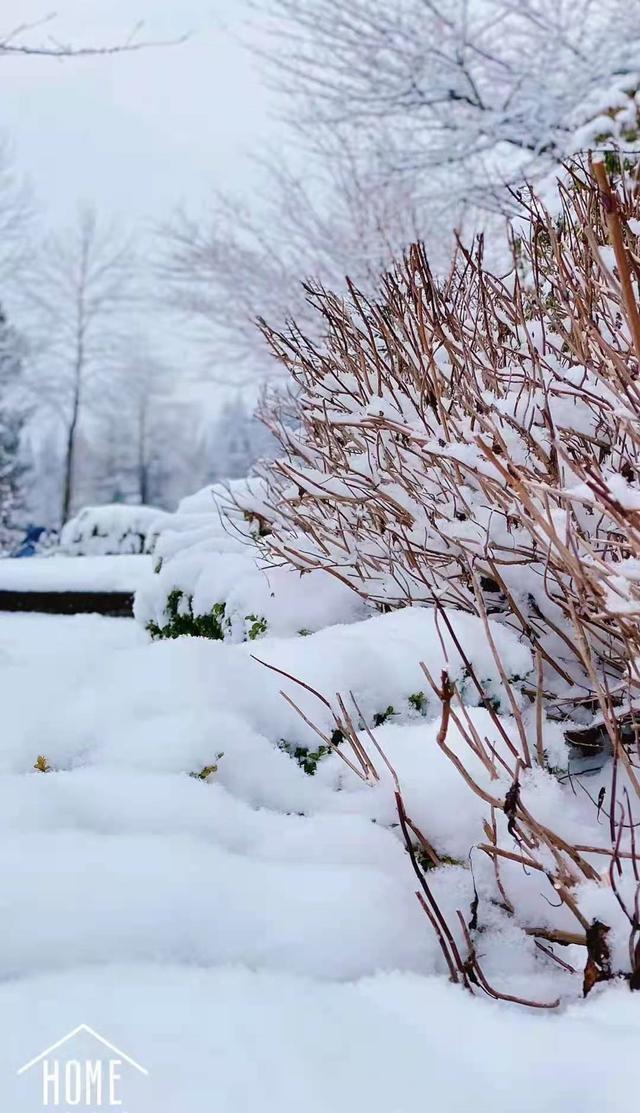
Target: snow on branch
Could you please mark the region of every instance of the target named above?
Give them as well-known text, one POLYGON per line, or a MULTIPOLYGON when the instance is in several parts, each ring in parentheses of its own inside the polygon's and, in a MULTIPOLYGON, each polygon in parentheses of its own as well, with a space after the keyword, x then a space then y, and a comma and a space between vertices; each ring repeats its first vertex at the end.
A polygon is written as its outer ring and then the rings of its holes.
POLYGON ((115 42, 96 45, 82 45, 60 40, 51 33, 41 40, 33 37, 35 33, 50 25, 56 17, 56 13, 51 13, 41 19, 20 24, 6 32, 0 32, 0 55, 16 55, 61 58, 77 58, 135 52, 147 48, 179 44, 187 40, 188 35, 183 35, 171 40, 154 40, 141 37, 144 27, 143 21, 137 22, 123 38, 115 42))

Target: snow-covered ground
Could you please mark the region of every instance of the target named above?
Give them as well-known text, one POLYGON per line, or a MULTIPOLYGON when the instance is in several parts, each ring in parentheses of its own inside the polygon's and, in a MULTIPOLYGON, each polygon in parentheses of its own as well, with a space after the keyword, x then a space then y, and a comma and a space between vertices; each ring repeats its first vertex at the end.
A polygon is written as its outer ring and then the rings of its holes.
POLYGON ((148 579, 152 565, 152 557, 145 555, 92 556, 69 557, 57 555, 46 557, 34 557, 26 559, 8 558, 0 560, 0 591, 81 592, 126 592, 133 593, 148 579))
MULTIPOLYGON (((304 677, 324 691, 354 690, 366 717, 392 704, 405 725, 380 726, 402 778, 435 777, 444 805, 430 814, 429 831, 446 842, 472 822, 456 805, 456 778, 438 754, 426 765, 438 720, 401 707, 403 698, 420 680, 406 670, 421 657, 435 668, 442 649, 428 611, 406 611, 306 637, 236 645, 188 638, 153 644, 133 621, 87 616, 0 615, 0 696, 4 725, 0 745, 0 1017, 0 1083, 4 1108, 23 1113, 42 1108, 32 1077, 15 1075, 18 1067, 80 1024, 89 1024, 147 1068, 148 1077, 129 1071, 124 1079, 127 1113, 354 1113, 412 1113, 422 1105, 442 1113, 540 1113, 606 1113, 630 1108, 640 1024, 638 998, 622 986, 594 992, 586 1003, 570 999, 561 1013, 537 1013, 472 997, 446 981, 437 945, 414 897, 415 881, 394 828, 389 785, 365 786, 332 756, 323 760, 312 778, 276 742, 310 744, 314 736, 278 692, 287 682, 252 659, 251 653, 304 677), (33 768, 40 756, 51 773, 33 768)), ((526 957, 516 933, 505 939, 515 958, 509 989, 526 990, 526 957)), ((460 633, 471 652, 474 620, 460 616, 460 633)), ((556 993, 564 973, 551 968, 548 989, 556 993)), ((545 974, 537 972, 536 995, 546 995, 545 974)), ((318 708, 298 690, 295 697, 309 712, 318 708)), ((419 822, 420 797, 407 799, 419 822)), ((498 699, 501 681, 488 678, 498 699)))

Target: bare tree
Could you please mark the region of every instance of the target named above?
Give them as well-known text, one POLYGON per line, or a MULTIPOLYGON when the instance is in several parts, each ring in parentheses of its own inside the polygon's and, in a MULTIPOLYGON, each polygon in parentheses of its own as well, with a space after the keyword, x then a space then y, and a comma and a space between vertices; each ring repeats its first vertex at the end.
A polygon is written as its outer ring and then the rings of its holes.
POLYGON ((63 235, 53 237, 45 244, 32 269, 26 295, 37 316, 41 343, 31 373, 32 384, 41 401, 54 407, 64 430, 63 465, 60 517, 63 523, 67 518, 73 501, 78 429, 85 411, 96 407, 102 397, 107 377, 112 373, 124 327, 124 318, 130 310, 133 295, 133 258, 130 243, 115 232, 100 229, 94 211, 87 210, 80 213, 76 226, 63 235))
POLYGON ((25 471, 20 454, 21 435, 30 409, 23 388, 23 372, 26 343, 8 321, 0 303, 0 548, 12 538, 16 524, 16 517, 22 509, 24 489, 25 471))
POLYGON ((41 37, 35 37, 55 19, 55 13, 51 13, 35 21, 23 22, 4 32, 0 30, 0 56, 16 55, 60 58, 78 58, 138 51, 150 47, 162 45, 175 45, 186 40, 186 35, 170 41, 154 41, 140 38, 144 23, 138 21, 119 41, 98 45, 79 45, 72 42, 59 40, 52 34, 41 37))
POLYGON ((474 197, 480 187, 493 197, 501 184, 523 180, 558 162, 566 153, 576 129, 605 107, 596 102, 616 83, 637 88, 637 58, 640 30, 636 9, 623 0, 462 0, 353 0, 347 6, 340 0, 257 0, 257 5, 269 13, 271 40, 267 50, 275 83, 288 97, 288 115, 308 147, 318 125, 354 128, 380 150, 382 141, 389 173, 423 172, 426 193, 432 196, 444 187, 460 201, 474 197))
POLYGON ((152 462, 152 412, 154 401, 157 402, 145 387, 146 375, 139 379, 137 385, 144 389, 136 389, 134 399, 135 407, 134 412, 135 434, 136 474, 139 501, 143 506, 149 502, 150 494, 150 474, 152 462))
MULTIPOLYGON (((264 185, 245 200, 218 195, 205 218, 179 215, 168 230, 169 249, 163 264, 172 303, 199 326, 218 377, 240 379, 264 373, 271 365, 253 325, 257 314, 273 322, 294 318, 312 340, 318 325, 302 283, 310 279, 340 291, 347 272, 365 290, 412 239, 425 240, 436 273, 446 268, 454 229, 468 236, 480 227, 503 225, 503 211, 518 211, 517 190, 525 180, 556 172, 564 155, 604 140, 638 146, 635 58, 640 37, 640 25, 624 0, 482 0, 352 0, 255 0, 254 6, 267 16, 267 43, 259 46, 273 84, 279 90, 294 154, 280 152, 260 168, 264 185)), ((508 248, 502 237, 493 238, 495 251, 508 248)))
POLYGON ((119 457, 119 470, 125 478, 125 484, 133 500, 145 505, 155 501, 163 501, 163 493, 165 468, 170 468, 174 454, 170 426, 172 379, 169 367, 158 359, 140 338, 136 337, 127 343, 127 352, 110 383, 110 421, 115 430, 119 457))
POLYGON ((246 477, 258 460, 272 458, 278 447, 276 440, 271 436, 264 423, 260 421, 254 411, 254 406, 247 402, 238 391, 225 401, 216 420, 212 422, 207 430, 205 446, 207 466, 207 481, 222 481, 246 477))
POLYGON ((0 135, 0 291, 4 297, 9 286, 13 284, 16 274, 28 253, 28 234, 33 215, 33 209, 28 189, 15 170, 10 143, 0 135))
POLYGON ((272 363, 254 321, 259 314, 280 321, 292 316, 312 330, 316 319, 308 304, 303 282, 310 277, 338 286, 348 272, 364 285, 372 284, 396 251, 419 234, 413 184, 407 179, 381 182, 371 152, 362 157, 355 143, 326 137, 323 160, 298 172, 281 157, 265 157, 258 167, 265 187, 249 200, 218 193, 204 218, 180 213, 163 230, 165 244, 160 270, 169 292, 170 305, 197 324, 218 379, 238 385, 264 375, 272 363))

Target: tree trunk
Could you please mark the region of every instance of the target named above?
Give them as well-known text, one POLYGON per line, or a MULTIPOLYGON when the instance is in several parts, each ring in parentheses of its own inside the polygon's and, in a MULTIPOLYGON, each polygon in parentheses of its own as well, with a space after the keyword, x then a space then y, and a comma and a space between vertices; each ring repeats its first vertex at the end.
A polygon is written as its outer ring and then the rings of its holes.
POLYGON ((149 471, 147 455, 147 404, 146 399, 142 399, 138 417, 138 482, 140 503, 146 506, 149 492, 149 471))
POLYGON ((139 493, 141 505, 147 505, 149 494, 149 482, 148 469, 146 464, 142 464, 140 469, 139 478, 139 493))
POLYGON ((79 410, 79 397, 75 396, 72 417, 67 433, 64 480, 61 513, 61 525, 65 524, 69 517, 73 493, 73 478, 75 454, 75 444, 79 410))

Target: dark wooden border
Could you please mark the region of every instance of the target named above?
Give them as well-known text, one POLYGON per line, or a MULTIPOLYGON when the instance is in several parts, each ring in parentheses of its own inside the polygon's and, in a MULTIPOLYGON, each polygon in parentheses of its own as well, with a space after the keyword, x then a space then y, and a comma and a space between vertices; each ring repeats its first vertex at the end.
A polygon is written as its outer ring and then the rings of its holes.
POLYGON ((11 612, 31 612, 70 615, 80 613, 94 613, 116 617, 132 617, 134 597, 133 593, 115 592, 46 591, 14 591, 0 590, 0 611, 11 612))

